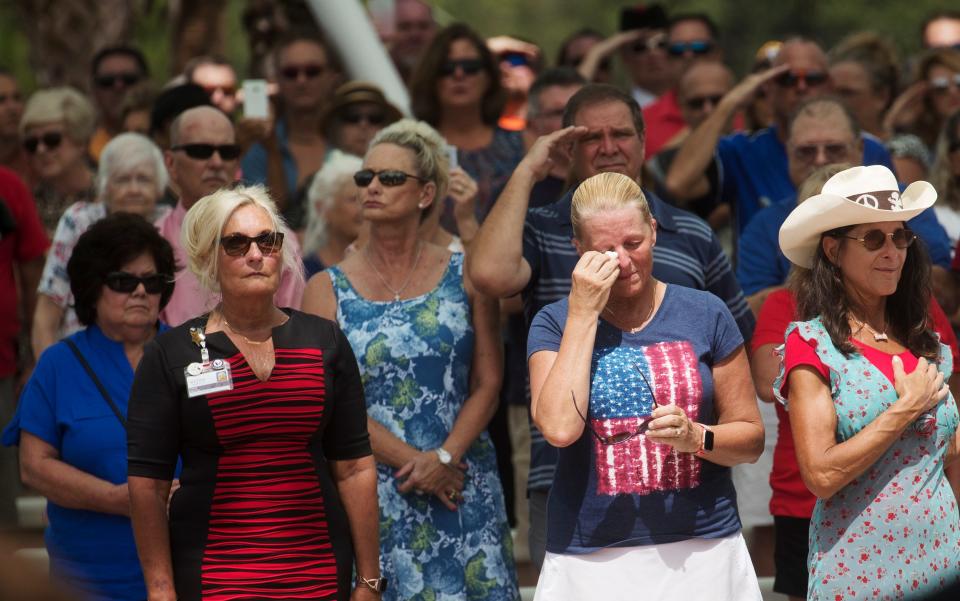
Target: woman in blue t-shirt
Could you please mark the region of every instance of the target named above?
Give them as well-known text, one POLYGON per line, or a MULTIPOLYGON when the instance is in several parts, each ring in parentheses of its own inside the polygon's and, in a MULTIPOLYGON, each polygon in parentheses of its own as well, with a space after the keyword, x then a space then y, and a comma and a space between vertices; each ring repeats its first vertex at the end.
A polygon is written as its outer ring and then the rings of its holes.
POLYGON ((3 444, 18 445, 23 482, 47 497, 49 523, 45 535, 51 574, 87 601, 139 601, 147 597, 131 527, 127 478, 127 442, 125 428, 128 397, 144 345, 162 328, 157 317, 172 295, 175 264, 173 248, 148 221, 137 215, 117 212, 95 223, 79 238, 67 266, 77 317, 87 327, 44 350, 20 399, 16 415, 3 433, 3 444))
MULTIPOLYGON (((533 420, 550 443, 560 448, 560 460, 548 503, 547 552, 535 599, 634 599, 639 591, 651 599, 761 599, 756 577, 743 538, 729 466, 756 460, 762 451, 764 437, 741 335, 724 302, 709 293, 662 283, 652 277, 656 225, 639 185, 625 175, 605 172, 582 182, 573 197, 571 219, 580 259, 573 273, 570 297, 544 307, 532 321, 528 345, 533 420)), ((666 253, 656 259, 670 261, 666 253)))

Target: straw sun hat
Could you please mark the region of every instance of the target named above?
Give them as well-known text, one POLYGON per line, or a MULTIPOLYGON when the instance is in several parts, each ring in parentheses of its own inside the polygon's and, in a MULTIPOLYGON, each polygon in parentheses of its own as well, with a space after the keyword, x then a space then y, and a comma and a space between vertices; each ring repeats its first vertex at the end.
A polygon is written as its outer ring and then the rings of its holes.
POLYGON ((837 228, 867 223, 898 221, 907 221, 934 204, 938 194, 929 182, 920 181, 910 184, 901 194, 895 175, 885 166, 858 166, 839 172, 825 183, 820 194, 811 197, 797 206, 790 214, 780 228, 779 243, 784 254, 793 264, 810 269, 823 233, 837 228))

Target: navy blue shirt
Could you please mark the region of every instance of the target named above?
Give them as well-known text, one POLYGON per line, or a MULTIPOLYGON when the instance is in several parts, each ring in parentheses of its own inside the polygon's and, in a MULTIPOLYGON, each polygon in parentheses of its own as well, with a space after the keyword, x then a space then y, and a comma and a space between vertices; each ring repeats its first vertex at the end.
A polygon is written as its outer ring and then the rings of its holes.
MULTIPOLYGON (((653 277, 664 282, 711 292, 726 304, 744 339, 750 339, 756 320, 747 304, 729 262, 711 228, 702 220, 689 212, 667 204, 649 191, 644 191, 652 214, 657 223, 657 242, 653 249, 653 277)), ((531 278, 523 292, 524 310, 529 324, 540 308, 568 296, 570 289, 572 272, 579 258, 572 243, 573 234, 570 216, 574 188, 553 204, 529 210, 524 228, 523 255, 531 268, 531 278)), ((532 427, 531 461, 528 490, 548 490, 552 482, 557 456, 555 448, 546 443, 537 429, 532 427)))
MULTIPOLYGON (((781 251, 779 245, 779 230, 789 214, 796 206, 796 195, 784 201, 774 204, 760 211, 745 229, 739 239, 736 275, 745 295, 752 295, 766 288, 784 284, 792 264, 781 251)), ((950 243, 945 231, 938 221, 933 208, 928 208, 906 223, 925 245, 933 264, 949 269, 950 263, 950 243)))
MULTIPOLYGON (((591 359, 589 408, 585 430, 575 443, 559 450, 557 477, 549 495, 546 549, 553 553, 588 553, 604 548, 670 543, 695 538, 721 538, 738 532, 740 524, 730 469, 639 435, 617 445, 602 444, 597 437, 638 430, 657 404, 676 404, 695 422, 717 424, 712 367, 732 355, 744 342, 726 306, 712 294, 675 285, 668 285, 661 305, 649 323, 638 333, 625 332, 600 318, 591 359)), ((545 306, 535 317, 529 332, 528 357, 541 350, 558 352, 567 316, 568 299, 545 306)))
MULTIPOLYGON (((66 344, 62 341, 44 350, 22 395, 15 416, 3 433, 3 444, 10 446, 19 444, 21 431, 26 431, 54 447, 61 461, 103 480, 120 485, 127 481, 127 442, 124 428, 91 379, 66 344)), ((146 599, 146 592, 129 517, 64 507, 48 500, 47 508, 49 523, 45 533, 46 546, 50 557, 51 574, 83 593, 85 600, 130 599, 146 599)), ((108 339, 95 324, 68 337, 74 342, 97 375, 120 412, 125 416, 134 373, 121 343, 108 339)))
MULTIPOLYGON (((796 194, 796 189, 789 176, 788 159, 785 146, 777 136, 776 127, 772 126, 752 134, 742 133, 731 134, 720 139, 716 151, 721 163, 721 175, 722 197, 732 203, 740 234, 758 211, 781 199, 786 199, 796 194)), ((880 141, 869 134, 863 134, 863 165, 883 165, 895 172, 891 157, 880 141)))

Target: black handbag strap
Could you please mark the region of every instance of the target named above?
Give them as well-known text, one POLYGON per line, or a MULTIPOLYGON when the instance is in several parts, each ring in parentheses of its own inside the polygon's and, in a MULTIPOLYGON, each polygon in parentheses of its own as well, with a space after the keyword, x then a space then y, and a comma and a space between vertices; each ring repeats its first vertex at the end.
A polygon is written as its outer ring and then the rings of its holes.
POLYGON ((126 420, 118 408, 110 397, 106 389, 97 376, 90 365, 72 340, 66 339, 63 340, 72 351, 78 360, 98 389, 104 399, 110 407, 120 422, 124 429, 126 429, 126 420))

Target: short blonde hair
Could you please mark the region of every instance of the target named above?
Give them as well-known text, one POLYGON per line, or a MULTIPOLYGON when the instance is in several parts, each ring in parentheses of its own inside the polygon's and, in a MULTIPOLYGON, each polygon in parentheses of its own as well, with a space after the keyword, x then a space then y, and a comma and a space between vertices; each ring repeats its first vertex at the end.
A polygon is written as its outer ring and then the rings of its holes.
POLYGON ((449 183, 449 161, 447 153, 447 143, 439 133, 426 122, 412 119, 401 119, 378 132, 369 145, 370 149, 380 144, 389 143, 409 149, 414 153, 417 175, 435 184, 437 190, 433 207, 445 200, 449 183))
POLYGON ((574 235, 580 241, 583 223, 589 216, 599 212, 632 207, 637 209, 647 224, 652 224, 652 216, 648 202, 641 188, 634 180, 623 174, 612 172, 608 172, 595 175, 582 182, 574 192, 571 208, 571 219, 574 235))
POLYGON ((64 133, 75 142, 86 143, 93 134, 95 126, 95 111, 93 105, 83 94, 71 87, 64 86, 40 90, 34 93, 28 100, 19 124, 19 133, 22 138, 29 128, 47 123, 62 122, 64 126, 64 133))
POLYGON ((204 287, 213 292, 220 292, 219 273, 219 256, 218 249, 223 230, 228 220, 237 209, 247 205, 254 205, 264 210, 269 216, 275 231, 282 231, 285 235, 282 251, 282 270, 292 272, 302 280, 303 276, 302 265, 293 250, 293 234, 287 227, 264 186, 256 185, 221 189, 200 199, 186 214, 181 231, 181 243, 187 255, 188 267, 204 287))

